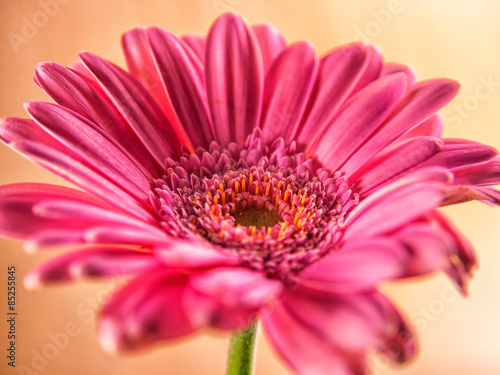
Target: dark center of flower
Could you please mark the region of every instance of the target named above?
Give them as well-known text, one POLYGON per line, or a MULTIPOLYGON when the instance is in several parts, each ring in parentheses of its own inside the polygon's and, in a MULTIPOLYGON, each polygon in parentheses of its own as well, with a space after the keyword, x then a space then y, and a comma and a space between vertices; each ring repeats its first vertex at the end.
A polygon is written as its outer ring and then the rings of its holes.
POLYGON ((222 251, 235 252, 240 259, 241 265, 263 271, 270 277, 289 280, 306 267, 337 248, 342 237, 342 227, 345 214, 359 201, 357 195, 352 193, 345 177, 338 172, 334 174, 322 169, 314 170, 311 161, 305 159, 304 154, 295 152, 295 145, 285 146, 281 138, 269 146, 264 145, 257 130, 247 141, 245 149, 232 143, 223 149, 213 142, 208 151, 198 150, 197 154, 185 155, 177 162, 167 159, 167 173, 164 178, 156 181, 155 198, 151 201, 161 219, 164 230, 173 237, 192 238, 209 241, 222 251))

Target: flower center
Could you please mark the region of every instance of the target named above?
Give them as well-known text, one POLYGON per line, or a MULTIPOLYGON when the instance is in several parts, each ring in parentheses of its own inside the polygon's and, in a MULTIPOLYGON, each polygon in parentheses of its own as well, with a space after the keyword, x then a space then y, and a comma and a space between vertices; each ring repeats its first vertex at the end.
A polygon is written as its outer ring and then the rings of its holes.
POLYGON ((287 147, 280 138, 270 146, 263 145, 257 131, 248 138, 245 149, 232 143, 223 149, 213 142, 208 151, 199 149, 197 154, 185 155, 177 162, 167 159, 167 173, 164 178, 156 181, 155 198, 151 200, 160 218, 163 229, 171 236, 200 241, 209 241, 221 251, 236 252, 243 266, 263 271, 270 277, 289 280, 306 267, 337 248, 342 237, 344 216, 358 201, 357 195, 352 193, 345 177, 338 172, 334 174, 322 169, 314 170, 311 162, 301 153, 296 153, 294 144, 287 147))
POLYGON ((276 209, 268 210, 270 211, 256 209, 250 208, 252 209, 240 210, 236 211, 234 215, 234 225, 237 226, 253 227, 260 228, 264 227, 266 230, 283 221, 279 215, 276 209))

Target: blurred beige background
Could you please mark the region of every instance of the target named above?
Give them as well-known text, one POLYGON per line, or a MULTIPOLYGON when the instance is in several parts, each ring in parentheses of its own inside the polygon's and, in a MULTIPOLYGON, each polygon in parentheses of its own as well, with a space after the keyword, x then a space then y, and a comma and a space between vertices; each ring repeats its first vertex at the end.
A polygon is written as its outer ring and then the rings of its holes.
MULTIPOLYGON (((123 65, 119 39, 122 32, 137 25, 161 25, 176 33, 205 33, 214 17, 227 10, 239 12, 250 22, 265 21, 275 24, 290 41, 310 39, 320 54, 337 45, 357 39, 377 43, 383 48, 387 60, 406 63, 415 67, 421 79, 444 76, 459 80, 462 84, 461 94, 445 109, 446 135, 473 139, 500 147, 500 2, 494 0, 472 1, 393 0, 359 1, 199 0, 116 1, 80 0, 8 0, 0 3, 0 116, 25 116, 22 106, 23 101, 46 99, 31 80, 34 68, 39 61, 52 61, 70 65, 79 50, 88 50, 123 65), (23 34, 23 26, 28 20, 39 25, 23 34)), ((96 338, 92 312, 118 282, 84 283, 28 292, 22 288, 21 278, 28 270, 55 253, 28 255, 22 251, 20 241, 0 240, 0 374, 150 374, 224 374, 227 338, 210 332, 130 357, 113 357, 102 352, 96 338), (7 267, 10 263, 17 265, 18 287, 18 328, 17 370, 6 366, 7 306, 6 297, 7 267), (74 333, 68 340, 63 340, 63 331, 74 333), (51 343, 58 337, 60 349, 51 343)), ((424 374, 491 375, 500 373, 500 229, 500 210, 475 203, 446 210, 476 246, 480 257, 481 267, 471 285, 469 299, 454 296, 450 284, 441 276, 384 287, 416 325, 420 334, 420 353, 416 361, 402 367, 390 368, 380 357, 373 357, 374 374, 420 375, 424 374)), ((0 184, 29 181, 63 184, 62 180, 23 159, 8 148, 0 146, 0 184)), ((261 335, 258 347, 256 374, 290 374, 261 335)))

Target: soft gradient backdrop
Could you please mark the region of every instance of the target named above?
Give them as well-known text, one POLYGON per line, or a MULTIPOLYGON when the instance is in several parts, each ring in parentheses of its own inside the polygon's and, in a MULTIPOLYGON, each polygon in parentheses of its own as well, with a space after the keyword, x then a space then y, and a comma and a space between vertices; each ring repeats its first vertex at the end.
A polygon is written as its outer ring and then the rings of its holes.
MULTIPOLYGON (((190 0, 124 1, 74 0, 1 0, 0 9, 0 116, 25 116, 22 103, 31 100, 47 100, 31 80, 35 65, 42 60, 70 64, 80 50, 89 50, 121 65, 125 63, 120 50, 120 34, 137 25, 161 25, 176 33, 204 33, 218 14, 230 10, 240 13, 251 23, 263 21, 275 24, 290 41, 310 39, 320 54, 337 45, 357 40, 371 41, 381 46, 388 61, 402 62, 414 66, 420 78, 451 77, 463 83, 461 93, 445 110, 446 136, 470 138, 500 147, 500 2, 493 0, 476 1, 390 0, 371 1, 327 0, 308 1, 296 0, 190 0)), ((29 269, 56 253, 24 254, 20 241, 0 240, 0 374, 66 374, 175 375, 224 373, 227 337, 212 331, 132 356, 113 357, 101 352, 96 336, 93 313, 101 302, 120 281, 85 283, 49 288, 37 291, 26 291, 21 284, 22 277, 29 269), (17 299, 17 369, 12 369, 6 365, 7 333, 7 265, 17 265, 18 288, 17 299)), ((409 365, 393 368, 388 366, 382 357, 373 357, 374 374, 416 375, 420 374, 491 375, 500 373, 500 220, 500 210, 476 203, 445 210, 478 248, 481 267, 471 285, 469 299, 457 297, 449 283, 441 276, 384 286, 390 295, 415 323, 420 339, 420 354, 409 365)), ((4 146, 0 146, 0 184, 31 181, 65 184, 63 180, 30 163, 4 146)), ((259 339, 256 374, 290 374, 261 335, 259 339)))

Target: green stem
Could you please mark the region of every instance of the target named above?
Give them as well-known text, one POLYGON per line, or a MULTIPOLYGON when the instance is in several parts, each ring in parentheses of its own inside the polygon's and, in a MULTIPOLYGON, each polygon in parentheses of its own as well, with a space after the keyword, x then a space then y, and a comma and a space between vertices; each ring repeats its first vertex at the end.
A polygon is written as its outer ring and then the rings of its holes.
POLYGON ((251 375, 253 363, 254 347, 257 331, 258 323, 256 320, 243 330, 233 333, 231 338, 228 356, 227 375, 251 375))

